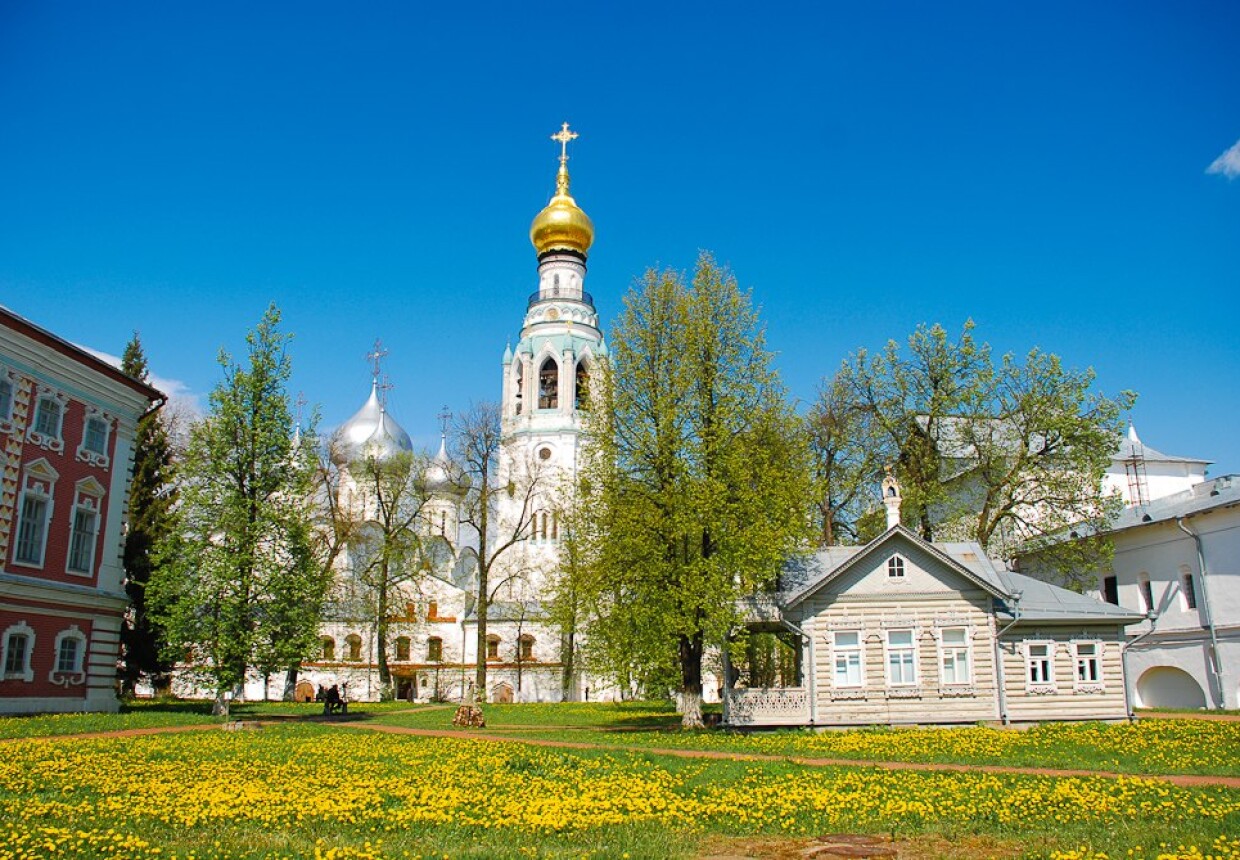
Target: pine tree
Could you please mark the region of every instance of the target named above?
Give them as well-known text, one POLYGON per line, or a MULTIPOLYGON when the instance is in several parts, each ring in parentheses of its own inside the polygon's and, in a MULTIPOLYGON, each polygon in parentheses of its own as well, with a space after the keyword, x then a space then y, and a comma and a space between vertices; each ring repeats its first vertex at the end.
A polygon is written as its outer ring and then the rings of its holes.
POLYGON ((227 713, 227 691, 240 691, 252 670, 265 672, 303 660, 313 649, 328 582, 313 557, 311 533, 314 471, 313 435, 296 433, 287 388, 292 366, 285 350, 290 336, 278 332, 279 311, 273 304, 248 338, 248 366, 235 365, 225 352, 219 357, 225 378, 210 395, 210 414, 192 428, 180 475, 181 502, 176 510, 176 528, 161 545, 151 597, 167 635, 166 653, 188 658, 188 670, 212 684, 217 694, 217 713, 227 713))
MULTIPOLYGON (((153 548, 167 537, 172 526, 171 508, 176 504, 176 491, 172 481, 172 451, 168 432, 161 413, 157 411, 143 416, 138 423, 134 446, 134 462, 123 559, 126 577, 124 586, 132 604, 121 629, 122 659, 120 671, 123 692, 131 696, 142 675, 148 676, 157 692, 167 691, 172 664, 161 656, 160 630, 150 616, 147 604, 147 588, 155 564, 153 548)), ((139 336, 136 331, 123 352, 121 368, 125 374, 149 383, 149 367, 139 336)))

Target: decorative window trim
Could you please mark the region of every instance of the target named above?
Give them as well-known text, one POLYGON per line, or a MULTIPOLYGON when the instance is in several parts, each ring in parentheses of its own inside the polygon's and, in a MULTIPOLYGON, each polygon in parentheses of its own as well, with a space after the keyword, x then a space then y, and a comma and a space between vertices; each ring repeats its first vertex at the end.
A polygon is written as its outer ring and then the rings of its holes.
POLYGON ((1027 693, 1035 695, 1056 694, 1058 690, 1055 678, 1055 656, 1057 643, 1053 640, 1045 639, 1027 640, 1021 643, 1021 650, 1024 657, 1025 667, 1025 687, 1027 693), (1047 681, 1032 681, 1034 660, 1046 659, 1047 663, 1047 681), (1036 657, 1032 654, 1032 647, 1047 647, 1046 658, 1036 657))
POLYGON ((65 559, 65 571, 67 575, 89 577, 94 575, 97 558, 97 545, 103 521, 102 512, 102 501, 106 493, 106 488, 91 475, 76 482, 72 509, 70 515, 70 540, 65 559), (85 511, 94 515, 94 526, 88 547, 89 555, 85 569, 71 567, 74 553, 73 539, 76 529, 76 518, 79 511, 85 511))
POLYGON ((37 639, 34 629, 23 619, 5 629, 2 641, 3 646, 0 655, 0 680, 20 680, 26 682, 31 682, 35 679, 32 667, 32 657, 37 639), (24 656, 23 668, 15 672, 4 671, 8 665, 11 637, 15 635, 22 635, 26 637, 27 645, 24 656))
POLYGON ((321 636, 319 641, 320 651, 320 659, 325 662, 336 660, 336 642, 334 638, 329 636, 321 636))
POLYGON ((67 396, 48 386, 39 385, 32 399, 26 436, 27 441, 42 449, 60 453, 64 452, 63 430, 68 401, 67 396), (40 406, 43 401, 55 402, 60 407, 55 435, 46 434, 36 430, 40 406))
POLYGON ((115 421, 111 415, 93 406, 87 406, 82 426, 82 435, 81 442, 75 454, 77 460, 97 467, 106 469, 110 464, 108 453, 115 421), (101 422, 104 429, 103 434, 102 451, 98 452, 86 447, 89 427, 92 420, 101 422))
POLYGON ((854 690, 860 691, 864 689, 866 680, 865 633, 861 628, 855 628, 832 631, 829 641, 830 648, 829 655, 831 670, 832 689, 837 691, 854 690), (858 682, 854 684, 842 684, 838 683, 836 659, 840 654, 857 655, 858 682), (856 633, 858 645, 854 646, 838 646, 837 637, 842 633, 856 633))
POLYGON ((945 626, 936 628, 934 637, 936 641, 938 666, 941 691, 948 691, 959 688, 969 688, 969 694, 973 693, 974 680, 973 629, 965 623, 951 626, 945 626), (945 658, 949 647, 954 651, 963 648, 965 661, 966 680, 950 682, 945 680, 946 673, 945 658), (944 634, 949 630, 962 630, 964 634, 964 645, 953 645, 949 646, 945 643, 944 634))
POLYGON ((919 670, 920 654, 918 629, 914 626, 903 626, 905 627, 887 629, 883 638, 884 652, 884 666, 886 685, 889 689, 889 695, 894 694, 899 695, 898 691, 907 691, 919 688, 921 679, 919 670), (893 680, 891 658, 895 651, 904 652, 911 652, 911 662, 912 676, 911 680, 897 682, 893 680), (909 632, 911 645, 893 648, 891 642, 891 634, 899 632, 909 632))
POLYGON ((10 386, 10 396, 7 408, 0 412, 0 435, 12 434, 16 428, 13 418, 13 414, 21 391, 21 381, 19 376, 4 365, 0 363, 0 382, 7 382, 10 386))
POLYGON ((1073 661, 1073 680, 1074 692, 1084 694, 1105 693, 1105 675, 1103 661, 1106 649, 1106 643, 1098 639, 1075 639, 1070 642, 1073 661), (1092 659, 1096 667, 1096 679, 1081 679, 1080 664, 1083 659, 1092 659), (1091 657, 1082 657, 1080 652, 1081 646, 1094 646, 1095 652, 1091 657))
POLYGON ((26 464, 24 468, 14 518, 13 541, 13 565, 41 569, 46 563, 47 546, 55 509, 55 485, 59 478, 59 474, 44 457, 26 464), (37 560, 19 559, 18 552, 21 531, 24 521, 25 500, 32 495, 46 502, 41 542, 37 560))
POLYGON ((58 633, 54 643, 52 669, 47 679, 54 684, 66 687, 83 684, 86 679, 85 665, 87 642, 87 638, 75 624, 58 633), (60 655, 62 644, 66 639, 72 639, 78 641, 78 648, 76 652, 74 668, 70 670, 60 670, 60 655))
POLYGON ((443 641, 441 637, 429 637, 427 641, 427 662, 436 663, 443 663, 443 641))

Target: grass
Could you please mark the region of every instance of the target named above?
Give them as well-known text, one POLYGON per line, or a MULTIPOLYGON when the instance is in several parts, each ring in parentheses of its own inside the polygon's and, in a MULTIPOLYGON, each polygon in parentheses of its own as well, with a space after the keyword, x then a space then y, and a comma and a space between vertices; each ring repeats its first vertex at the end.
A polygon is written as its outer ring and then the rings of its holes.
MULTIPOLYGON (((43 737, 184 725, 210 725, 222 723, 224 719, 211 716, 212 703, 208 700, 145 699, 123 702, 117 714, 93 713, 71 713, 0 717, 0 739, 43 737)), ((236 720, 317 716, 322 713, 322 705, 318 703, 249 702, 235 704, 230 710, 230 718, 236 720)), ((381 703, 356 703, 351 706, 358 715, 384 714, 408 710, 415 707, 406 702, 385 702, 381 703)))
MULTIPOLYGON (((861 729, 817 732, 799 729, 743 733, 722 730, 680 731, 672 707, 650 703, 627 703, 612 705, 489 705, 484 708, 489 731, 511 732, 522 737, 571 740, 617 747, 669 748, 862 761, 926 762, 1105 771, 1138 774, 1190 774, 1240 776, 1240 723, 1157 719, 1129 724, 1051 723, 1020 730, 981 726, 917 729, 861 729)), ((379 715, 378 723, 421 728, 450 728, 451 712, 425 710, 379 715)))
POLYGON ((694 856, 704 844, 735 838, 804 839, 830 832, 883 834, 945 846, 937 856, 960 856, 955 846, 979 841, 998 857, 1098 858, 1097 851, 1137 858, 1195 856, 1159 851, 1158 842, 1199 847, 1201 853, 1240 859, 1240 842, 1225 841, 1240 828, 1240 791, 1217 788, 1192 789, 1139 780, 1062 779, 1012 774, 894 772, 865 768, 807 768, 787 763, 676 759, 648 753, 556 750, 482 741, 376 735, 363 728, 293 723, 252 731, 191 733, 7 744, 0 762, 0 858, 120 857, 213 860, 217 858, 540 857, 642 858, 694 856))

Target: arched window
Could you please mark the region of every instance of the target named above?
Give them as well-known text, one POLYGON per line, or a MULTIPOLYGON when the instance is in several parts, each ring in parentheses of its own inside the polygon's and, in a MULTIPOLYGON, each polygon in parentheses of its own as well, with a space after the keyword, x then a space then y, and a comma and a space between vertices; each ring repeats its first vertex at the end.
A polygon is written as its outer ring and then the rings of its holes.
POLYGON ((443 656, 442 639, 438 637, 430 637, 427 641, 427 658, 428 662, 442 662, 443 656))
POLYGON ((524 362, 518 361, 514 364, 515 380, 515 395, 514 399, 515 405, 515 414, 520 415, 522 412, 524 375, 524 362))
POLYGON ((905 568, 903 558, 897 555, 893 555, 887 562, 887 569, 889 578, 903 578, 905 574, 905 568))
POLYGON ((86 637, 75 624, 58 634, 54 644, 55 661, 48 679, 54 683, 65 685, 82 683, 86 680, 83 666, 86 648, 86 637))
POLYGON ((320 641, 321 649, 321 659, 325 661, 330 661, 335 660, 336 655, 335 648, 336 644, 334 639, 325 635, 320 641))
POLYGON ((523 634, 519 640, 519 656, 521 660, 525 661, 534 660, 533 649, 535 640, 533 636, 528 634, 523 634))
POLYGON ((539 388, 538 409, 558 409, 558 366, 553 357, 548 357, 542 365, 539 374, 539 388))
POLYGON ((486 651, 486 661, 499 661, 499 654, 500 636, 493 634, 487 636, 486 651))
POLYGON ((558 540, 558 512, 553 510, 551 513, 551 527, 550 538, 554 541, 558 540))
POLYGON ((360 661, 361 657, 362 639, 356 634, 350 634, 346 637, 347 655, 346 659, 350 661, 360 661))
POLYGON ((410 661, 410 638, 403 636, 397 638, 395 643, 396 657, 397 661, 410 661))
POLYGON ((438 605, 436 600, 431 600, 428 602, 427 615, 427 621, 437 621, 439 616, 438 611, 438 605))
POLYGON ((576 367, 575 382, 574 408, 580 410, 588 409, 590 396, 589 391, 589 386, 590 376, 586 361, 582 360, 576 367))
POLYGON ((541 530, 540 534, 542 539, 546 540, 548 536, 548 514, 545 512, 541 512, 541 530))

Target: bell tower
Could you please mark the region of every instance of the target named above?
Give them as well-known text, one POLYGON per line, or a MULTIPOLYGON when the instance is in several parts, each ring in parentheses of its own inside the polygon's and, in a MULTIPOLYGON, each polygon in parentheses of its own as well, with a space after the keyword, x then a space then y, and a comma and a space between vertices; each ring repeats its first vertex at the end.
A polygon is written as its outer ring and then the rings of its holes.
POLYGON ((575 470, 578 443, 585 411, 589 409, 590 381, 596 362, 605 355, 605 346, 592 296, 585 289, 588 252, 595 236, 592 222, 570 194, 568 145, 579 136, 566 123, 550 138, 561 146, 555 193, 531 225, 530 238, 537 255, 538 288, 529 296, 519 341, 504 352, 503 365, 502 408, 504 439, 512 447, 514 457, 522 452, 545 465, 575 470))

